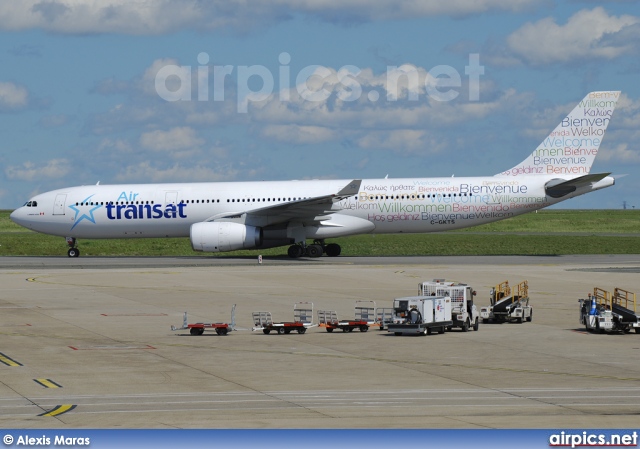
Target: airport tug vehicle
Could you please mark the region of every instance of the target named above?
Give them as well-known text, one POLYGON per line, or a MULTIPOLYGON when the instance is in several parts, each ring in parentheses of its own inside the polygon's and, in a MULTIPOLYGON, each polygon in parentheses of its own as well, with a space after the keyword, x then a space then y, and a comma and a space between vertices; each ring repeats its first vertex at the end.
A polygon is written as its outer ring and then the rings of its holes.
POLYGON ((449 297, 451 300, 451 317, 453 324, 446 329, 451 331, 453 327, 459 327, 463 332, 467 332, 471 327, 475 331, 479 331, 479 319, 480 315, 478 309, 473 302, 473 298, 476 294, 472 287, 466 284, 453 282, 442 279, 434 279, 433 281, 423 282, 419 284, 419 295, 426 296, 449 297))
POLYGON ((423 335, 431 334, 433 330, 442 333, 453 325, 451 313, 451 298, 447 297, 429 296, 415 296, 394 299, 393 304, 394 313, 393 322, 387 324, 387 330, 397 336, 406 334, 423 335))
POLYGON ((188 324, 187 312, 185 310, 183 317, 183 323, 182 327, 171 326, 171 330, 174 331, 189 329, 191 335, 197 336, 198 335, 203 335, 205 329, 213 329, 219 335, 227 335, 231 331, 236 330, 235 323, 235 310, 236 306, 235 303, 232 307, 231 316, 231 323, 198 323, 188 324))
POLYGON ((634 329, 636 333, 640 333, 640 317, 637 312, 636 307, 636 297, 634 293, 618 288, 614 288, 614 294, 596 287, 593 292, 593 295, 589 294, 587 299, 579 299, 580 309, 580 324, 584 325, 587 331, 593 331, 602 333, 621 332, 626 333, 634 329))
POLYGON ((499 323, 515 321, 518 323, 525 321, 532 322, 533 308, 529 305, 528 282, 525 280, 517 285, 512 291, 508 281, 503 282, 491 289, 490 296, 490 306, 481 308, 480 315, 484 322, 495 321, 499 323))
POLYGON ((354 309, 354 320, 338 320, 336 311, 330 310, 318 310, 318 323, 319 327, 324 327, 329 334, 336 329, 340 329, 344 332, 351 332, 355 329, 359 329, 362 332, 367 332, 370 325, 376 324, 376 305, 374 301, 356 301, 354 309))
POLYGON ((254 331, 262 330, 264 334, 268 334, 272 331, 282 334, 290 334, 293 330, 303 335, 308 328, 315 327, 318 325, 313 323, 313 303, 307 302, 299 302, 294 304, 294 321, 288 322, 282 322, 274 323, 270 312, 253 312, 252 315, 254 325, 252 329, 254 331))

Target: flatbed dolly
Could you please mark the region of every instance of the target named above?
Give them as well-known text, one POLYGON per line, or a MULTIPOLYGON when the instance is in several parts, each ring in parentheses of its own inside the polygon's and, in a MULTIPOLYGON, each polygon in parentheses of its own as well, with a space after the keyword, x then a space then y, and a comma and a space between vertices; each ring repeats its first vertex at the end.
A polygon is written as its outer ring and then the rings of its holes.
POLYGON ((231 312, 232 324, 224 323, 196 323, 188 324, 187 312, 185 310, 183 317, 183 323, 182 327, 171 326, 171 330, 174 331, 189 329, 190 330, 190 334, 195 336, 202 335, 206 329, 213 329, 219 335, 227 335, 229 331, 235 330, 235 311, 236 305, 234 304, 232 308, 232 314, 231 312))
POLYGON ((304 334, 308 328, 317 326, 312 322, 313 316, 313 303, 301 302, 294 305, 294 321, 290 322, 282 322, 274 323, 270 312, 253 312, 252 315, 254 325, 252 329, 254 331, 262 330, 264 334, 269 334, 273 331, 279 334, 289 334, 294 331, 300 334, 304 334))
POLYGON ((351 332, 355 329, 359 329, 361 333, 369 331, 369 326, 375 323, 376 309, 374 301, 356 301, 354 312, 355 316, 353 320, 338 320, 336 311, 318 310, 318 322, 320 327, 325 327, 326 331, 330 333, 336 329, 340 329, 344 332, 351 332))

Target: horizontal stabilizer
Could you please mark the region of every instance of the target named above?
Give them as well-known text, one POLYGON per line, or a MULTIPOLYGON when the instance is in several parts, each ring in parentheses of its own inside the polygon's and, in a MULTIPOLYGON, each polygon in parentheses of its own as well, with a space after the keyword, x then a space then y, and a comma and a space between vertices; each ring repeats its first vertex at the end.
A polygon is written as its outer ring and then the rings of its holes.
POLYGON ((598 182, 610 175, 612 173, 600 173, 598 174, 590 174, 569 180, 559 179, 553 179, 545 184, 545 191, 547 195, 557 199, 572 193, 579 188, 598 182))

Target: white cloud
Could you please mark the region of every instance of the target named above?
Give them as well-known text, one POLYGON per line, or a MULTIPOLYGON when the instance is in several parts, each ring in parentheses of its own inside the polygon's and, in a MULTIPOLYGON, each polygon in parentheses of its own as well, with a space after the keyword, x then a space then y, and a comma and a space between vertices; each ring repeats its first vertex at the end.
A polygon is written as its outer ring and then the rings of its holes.
POLYGON ((202 145, 205 141, 197 136, 195 130, 189 127, 176 127, 167 131, 159 130, 143 133, 140 138, 140 143, 142 147, 154 151, 171 151, 191 149, 202 145))
POLYGON ((542 0, 514 0, 507 2, 500 0, 450 0, 445 2, 437 0, 256 0, 249 2, 231 2, 227 0, 213 0, 205 2, 197 0, 103 0, 99 2, 91 0, 22 0, 1 2, 0 7, 0 29, 8 31, 30 29, 41 29, 51 32, 75 34, 115 33, 139 35, 162 34, 186 29, 211 30, 223 28, 233 28, 242 31, 288 19, 293 15, 300 14, 319 18, 331 22, 360 22, 403 19, 444 15, 458 17, 479 14, 494 10, 505 11, 519 11, 539 4, 542 0))
POLYGON ((10 82, 0 82, 0 110, 16 110, 24 108, 28 105, 29 99, 29 95, 27 89, 23 87, 10 82))
POLYGON ((5 174, 9 180, 14 180, 27 181, 31 182, 44 179, 60 179, 66 176, 70 173, 73 166, 69 160, 65 159, 53 159, 42 164, 37 164, 30 161, 25 162, 20 166, 8 166, 5 170, 5 174))
MULTIPOLYGON (((178 163, 168 167, 159 167, 151 165, 149 161, 143 161, 136 165, 131 165, 122 171, 116 174, 115 179, 118 182, 196 182, 198 181, 205 182, 228 181, 236 179, 239 172, 235 169, 228 167, 223 167, 213 168, 202 166, 185 166, 178 163)), ((251 177, 254 173, 248 171, 247 175, 251 177)))
POLYGON ((549 17, 534 23, 527 23, 506 38, 508 49, 519 59, 534 65, 542 65, 588 59, 613 59, 623 54, 633 52, 638 40, 624 43, 621 39, 612 38, 618 33, 627 34, 628 28, 640 23, 640 18, 631 15, 611 16, 601 7, 597 7, 591 10, 581 10, 569 18, 566 24, 558 25, 554 19, 549 17))
POLYGON ((328 141, 334 139, 334 131, 326 127, 314 126, 284 125, 267 125, 262 129, 261 134, 263 137, 272 139, 281 142, 285 142, 297 144, 314 144, 328 141))

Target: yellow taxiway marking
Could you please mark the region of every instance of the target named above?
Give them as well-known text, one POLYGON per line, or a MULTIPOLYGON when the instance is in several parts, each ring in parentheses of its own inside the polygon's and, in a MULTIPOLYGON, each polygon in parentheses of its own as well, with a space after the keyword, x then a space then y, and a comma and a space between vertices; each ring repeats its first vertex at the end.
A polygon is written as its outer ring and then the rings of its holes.
POLYGON ((3 363, 8 366, 23 366, 22 364, 14 360, 2 353, 0 353, 0 362, 3 363))
POLYGON ((37 416, 51 416, 49 417, 57 416, 70 411, 77 407, 75 406, 77 405, 67 404, 62 404, 64 405, 59 405, 55 407, 51 410, 47 412, 45 412, 37 416))
POLYGON ((46 379, 42 378, 40 379, 34 379, 35 382, 41 385, 46 388, 61 388, 63 387, 50 379, 46 379))

